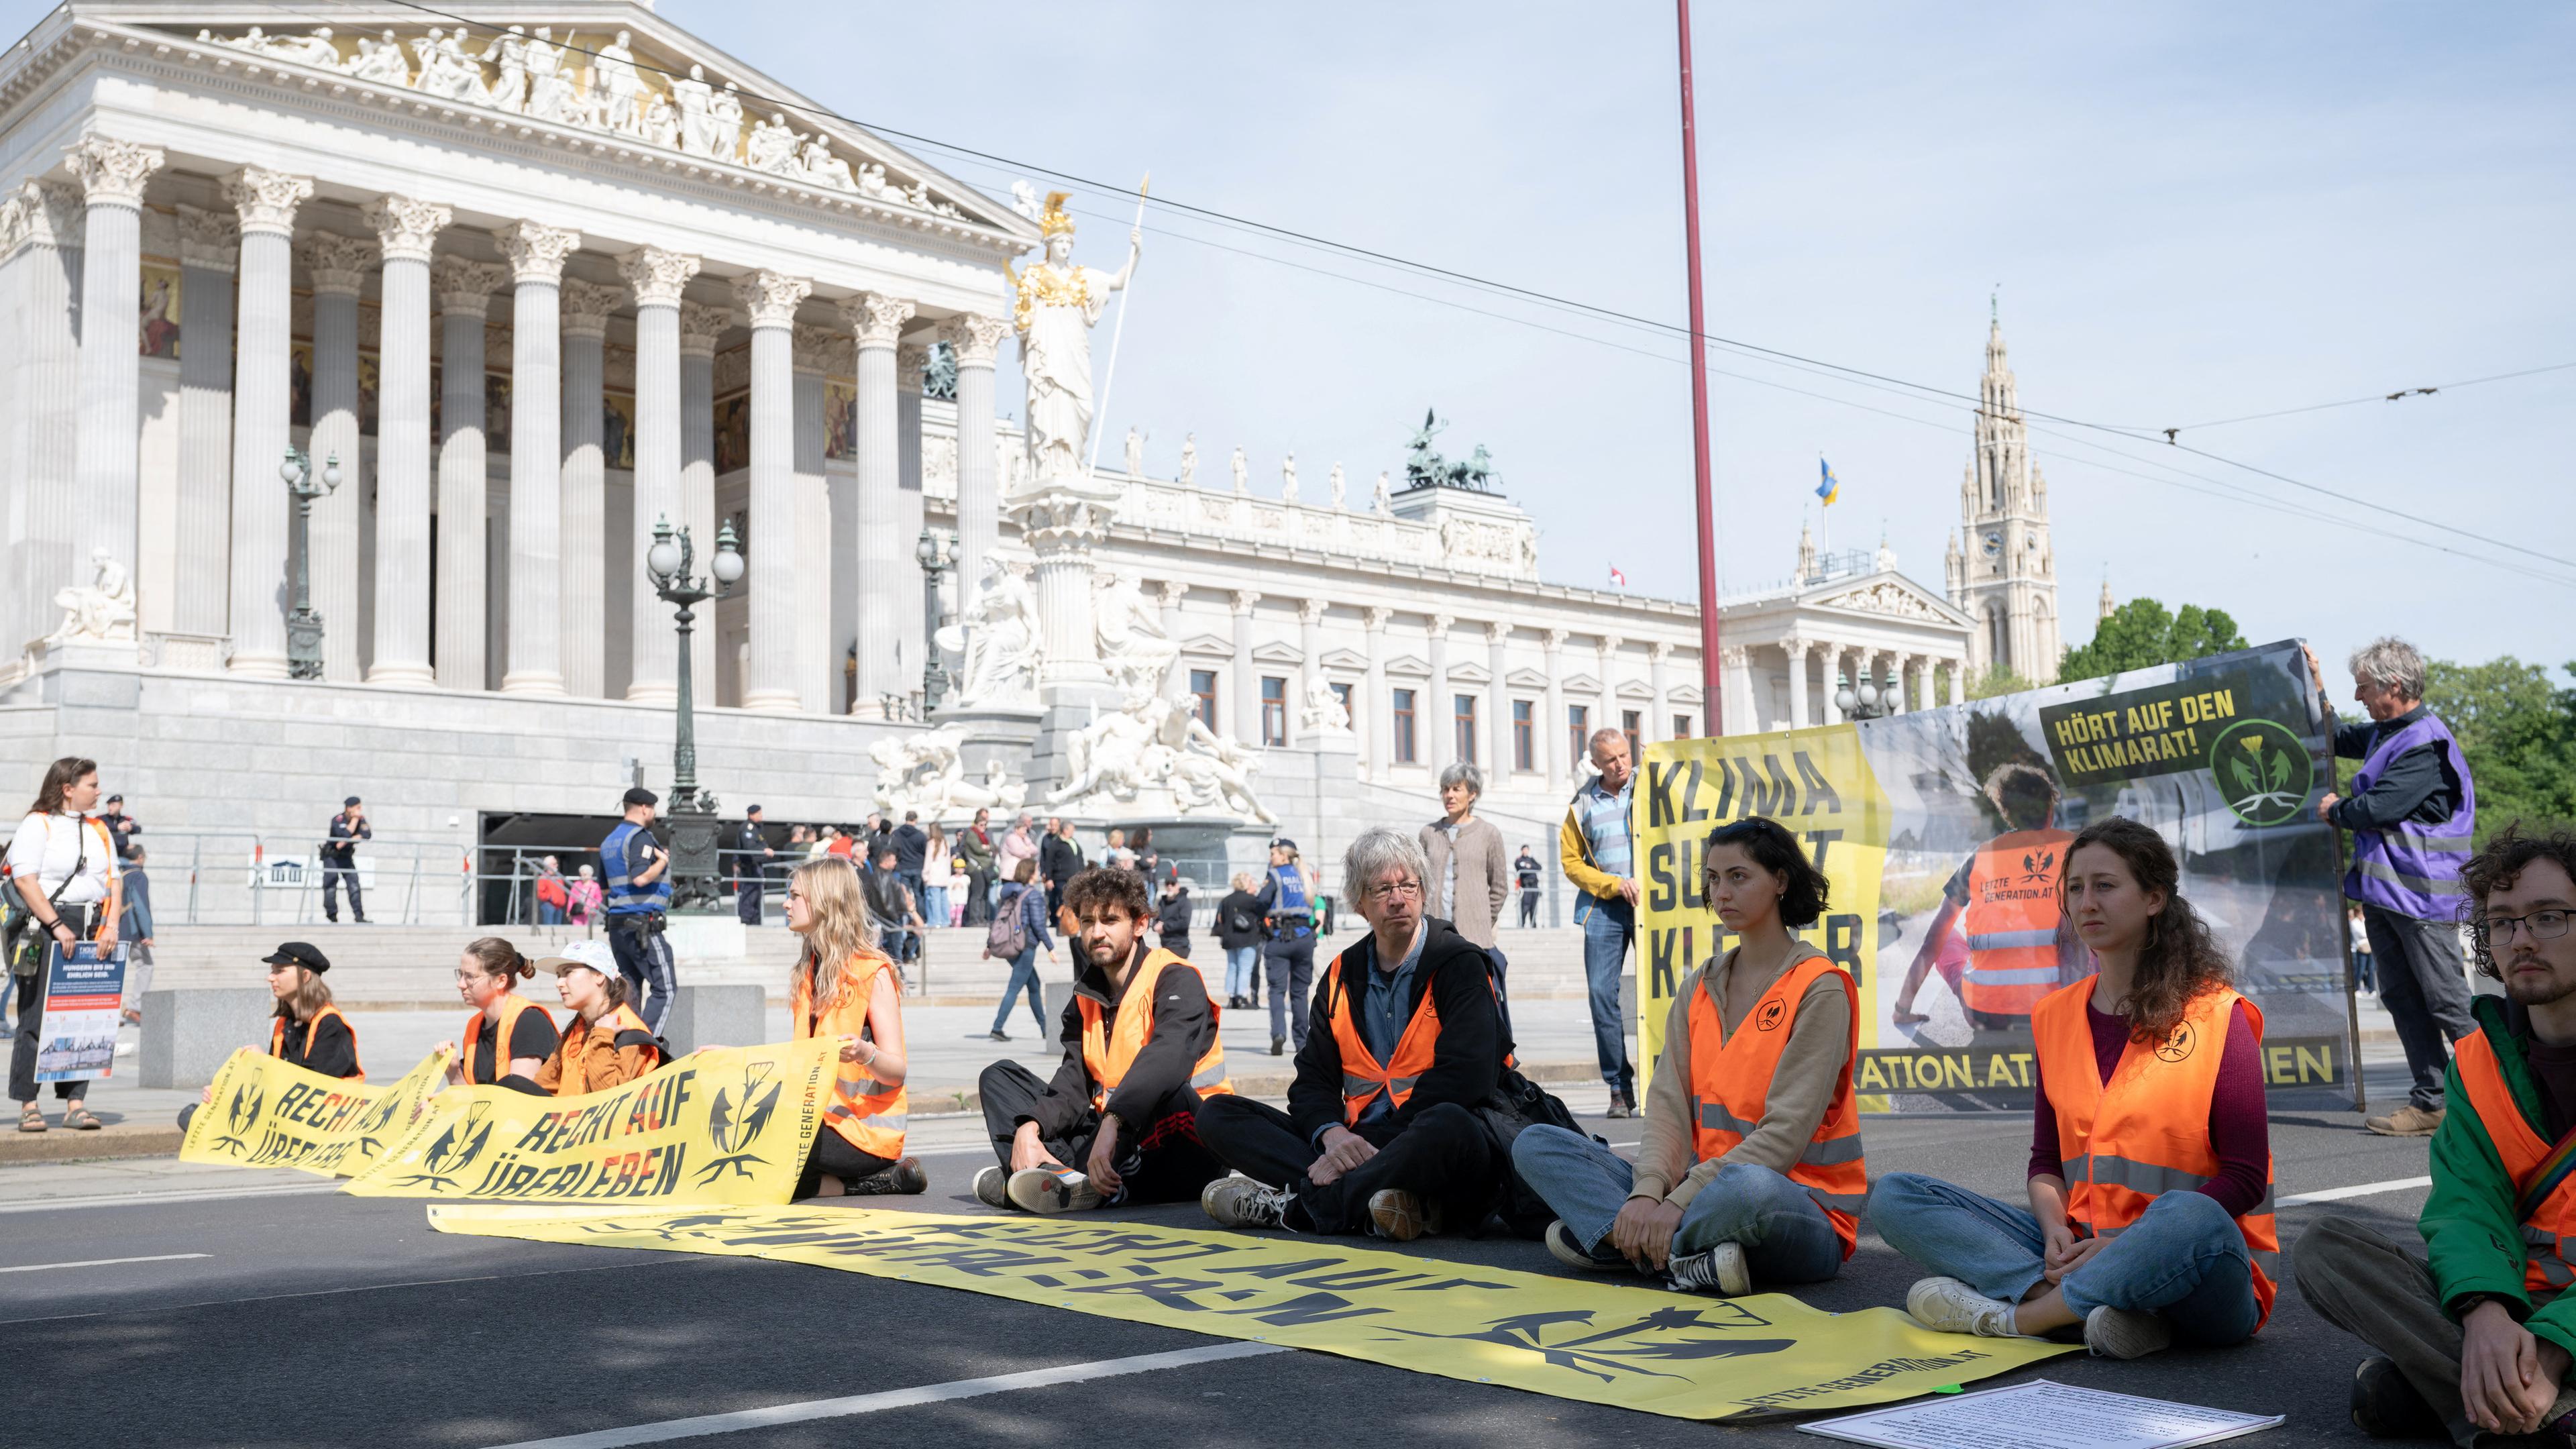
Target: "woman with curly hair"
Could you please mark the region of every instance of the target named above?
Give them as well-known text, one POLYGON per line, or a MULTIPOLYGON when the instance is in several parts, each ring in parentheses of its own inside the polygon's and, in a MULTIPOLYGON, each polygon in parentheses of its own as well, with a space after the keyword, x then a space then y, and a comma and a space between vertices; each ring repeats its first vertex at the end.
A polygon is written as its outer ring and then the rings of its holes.
POLYGON ((786 910, 788 928, 804 939, 789 982, 792 1038, 837 1037, 840 1052, 832 1098, 795 1192, 797 1198, 859 1194, 920 1194, 927 1181, 918 1160, 905 1154, 907 1060, 897 977, 892 961, 878 947, 877 929, 855 869, 846 857, 824 856, 798 865, 789 876, 786 910))
POLYGON ((1918 1173, 1883 1176, 1870 1191, 1870 1214, 1883 1239, 1937 1274, 1914 1284, 1906 1308, 1928 1328, 1986 1336, 2041 1336, 2080 1324, 2085 1344, 2099 1356, 2134 1359, 2174 1341, 2221 1347, 2248 1340, 2269 1316, 2278 1264, 2261 1054, 2262 1012, 2231 987, 2232 967, 2206 924, 2178 892, 2178 861, 2160 834, 2133 820, 2113 816, 2087 827, 2070 842, 2062 885, 2064 923, 2095 956, 2096 974, 2047 995, 2032 1011, 2037 1097, 2025 1211, 1918 1173))

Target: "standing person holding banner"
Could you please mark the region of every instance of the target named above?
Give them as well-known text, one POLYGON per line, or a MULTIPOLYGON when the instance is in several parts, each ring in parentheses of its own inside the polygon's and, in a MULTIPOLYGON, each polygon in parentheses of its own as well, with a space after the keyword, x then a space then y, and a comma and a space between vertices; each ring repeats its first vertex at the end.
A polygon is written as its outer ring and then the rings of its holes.
MULTIPOLYGON (((10 1096, 21 1105, 20 1132, 43 1132, 48 1127, 38 1106, 35 1076, 42 1035, 49 955, 54 948, 67 951, 84 940, 94 941, 103 953, 117 945, 121 899, 117 850, 106 826, 89 814, 101 792, 95 760, 64 756, 48 766, 36 800, 11 839, 6 852, 5 877, 12 890, 11 912, 25 919, 10 929, 9 967, 16 980, 17 1029, 11 1061, 10 1096)), ((87 1080, 54 1082, 54 1095, 66 1104, 62 1125, 77 1130, 96 1130, 105 1124, 85 1106, 87 1080)))
POLYGON ((455 978, 461 998, 476 1009, 465 1026, 465 1047, 461 1052, 454 1041, 441 1044, 451 1059, 448 1074, 451 1085, 500 1085, 533 1095, 553 1095, 536 1081, 536 1075, 561 1044, 561 1036, 547 1011, 514 991, 516 981, 533 977, 535 968, 507 939, 487 936, 470 944, 461 955, 455 978))
POLYGON ((1933 1271, 1908 1292, 1908 1313, 1933 1330, 1993 1337, 2035 1337, 2078 1324, 2094 1354, 2126 1360, 2164 1349, 2177 1337, 2204 1348, 2241 1344, 2264 1324, 2274 1300, 2277 1251, 2261 1051, 2263 1013, 2231 987, 2232 966, 2204 920, 2177 891, 2179 864, 2163 837, 2139 822, 2111 815, 2074 836, 2062 878, 2065 917, 2099 961, 2098 974, 2046 996, 2032 1012, 2038 1096, 2025 1211, 1927 1176, 1898 1172, 1878 1179, 1869 1195, 1870 1216, 1886 1242, 1933 1271))
POLYGON ((1686 1289, 1710 1289, 1734 1297, 1764 1286, 1829 1281, 1857 1247, 1857 1215, 1868 1188, 1852 1074, 1858 1027, 1856 984, 1818 949, 1790 934, 1813 925, 1827 909, 1828 885, 1790 832, 1773 819, 1752 816, 1713 831, 1704 850, 1704 896, 1737 944, 1684 977, 1674 999, 1651 1081, 1636 1167, 1587 1136, 1545 1123, 1528 1127, 1513 1141, 1513 1167, 1560 1217, 1546 1231, 1550 1252, 1569 1266, 1598 1270, 1630 1265, 1686 1289))
POLYGON ((845 858, 826 857, 805 863, 792 871, 787 892, 787 925, 804 941, 791 975, 790 1008, 793 1040, 838 1036, 841 1044, 832 1101, 796 1187, 795 1197, 923 1193, 928 1179, 917 1159, 905 1155, 907 1061, 895 966, 877 945, 877 927, 855 870, 845 858))
MULTIPOLYGON (((365 1081, 353 1026, 334 1003, 330 987, 320 979, 331 967, 326 956, 307 942, 285 942, 263 960, 267 968, 267 985, 277 1003, 269 1044, 270 1056, 321 1075, 359 1082, 365 1081)), ((183 1106, 177 1121, 183 1132, 188 1128, 198 1106, 183 1106)), ((200 1098, 210 1101, 210 1086, 200 1098)))
POLYGON ((534 1074, 536 1084, 558 1096, 576 1096, 615 1087, 649 1073, 669 1059, 664 1043, 651 1032, 628 1004, 628 986, 606 944, 592 939, 570 942, 560 954, 539 959, 533 966, 556 976, 560 1000, 573 1013, 563 1029, 557 1049, 534 1074))

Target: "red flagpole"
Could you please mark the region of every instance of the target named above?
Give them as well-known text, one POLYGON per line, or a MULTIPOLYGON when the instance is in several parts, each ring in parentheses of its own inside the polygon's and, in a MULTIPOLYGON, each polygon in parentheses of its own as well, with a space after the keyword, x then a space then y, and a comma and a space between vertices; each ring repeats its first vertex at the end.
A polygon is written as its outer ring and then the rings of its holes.
POLYGON ((1709 438, 1708 388, 1705 352, 1690 28, 1688 0, 1676 0, 1679 38, 1681 123, 1694 433, 1702 687, 1707 736, 1724 733, 1720 615, 1716 582, 1715 528, 1709 438))

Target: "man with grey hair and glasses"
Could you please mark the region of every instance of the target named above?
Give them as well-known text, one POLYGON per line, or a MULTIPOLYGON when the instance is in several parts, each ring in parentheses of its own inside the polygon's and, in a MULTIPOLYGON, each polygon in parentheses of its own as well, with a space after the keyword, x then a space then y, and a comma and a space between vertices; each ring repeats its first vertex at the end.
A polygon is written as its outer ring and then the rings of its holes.
MULTIPOLYGON (((2364 760, 2348 798, 2327 790, 2316 806, 2319 819, 2354 835, 2344 893, 2359 904, 2377 970, 2381 998, 2399 1038, 2412 1077, 2408 1101, 2390 1113, 2367 1118, 2367 1129, 2386 1136, 2430 1136, 2443 1121, 2450 1043, 2476 1032, 2458 932, 2466 897, 2461 873, 2472 852, 2476 799, 2468 764, 2452 733, 2423 703, 2427 667, 2419 651, 2402 640, 2386 636, 2354 652, 2349 663, 2368 721, 2338 727, 2334 742, 2336 756, 2364 760)), ((2325 701, 2322 670, 2310 649, 2306 661, 2325 701)))

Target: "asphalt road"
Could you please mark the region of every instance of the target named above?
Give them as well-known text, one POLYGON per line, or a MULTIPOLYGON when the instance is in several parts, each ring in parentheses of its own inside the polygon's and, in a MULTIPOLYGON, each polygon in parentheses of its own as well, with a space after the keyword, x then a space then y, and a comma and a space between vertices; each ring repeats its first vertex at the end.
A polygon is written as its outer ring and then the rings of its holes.
MULTIPOLYGON (((164 1160, 107 1167, 34 1166, 0 1169, 0 1354, 17 1385, 0 1417, 10 1444, 487 1446, 1187 1350, 1234 1352, 1221 1340, 944 1289, 787 1264, 436 1235, 417 1202, 344 1198, 297 1174, 189 1168, 164 1160)), ((1365 1440, 1373 1445, 1627 1445, 1712 1433, 1746 1445, 1817 1444, 1784 1424, 1718 1429, 1310 1353, 1259 1353, 670 1441, 748 1449, 849 1443, 1295 1445, 1365 1440)), ((2343 1407, 2359 1344, 2322 1323, 2286 1284, 2269 1327, 2249 1346, 2116 1363, 2072 1355, 2025 1372, 2077 1384, 2289 1417, 2257 1445, 2362 1444, 2343 1407)), ((1864 1127, 1872 1171, 1926 1170, 2017 1199, 2028 1141, 2027 1118, 1871 1119, 1864 1127)), ((2425 1143, 2370 1137, 2349 1110, 2283 1111, 2271 1119, 2282 1196, 2412 1178, 2425 1172, 2425 1143)), ((929 1123, 914 1135, 933 1179, 925 1210, 982 1213, 967 1186, 985 1156, 970 1122, 929 1123)), ((1917 1271, 1866 1231, 1839 1281, 1800 1295, 1828 1310, 1899 1303, 1917 1271)), ((2285 1246, 2322 1213, 2350 1213, 2407 1232, 2424 1196, 2418 1187, 2280 1209, 2285 1246)), ((1544 1272, 1556 1267, 1538 1244, 1437 1238, 1415 1246, 1429 1256, 1544 1272)), ((1144 1222, 1205 1223, 1189 1205, 1132 1213, 1144 1222)), ((1635 1123, 1591 1121, 1613 1143, 1633 1143, 1635 1123)))

